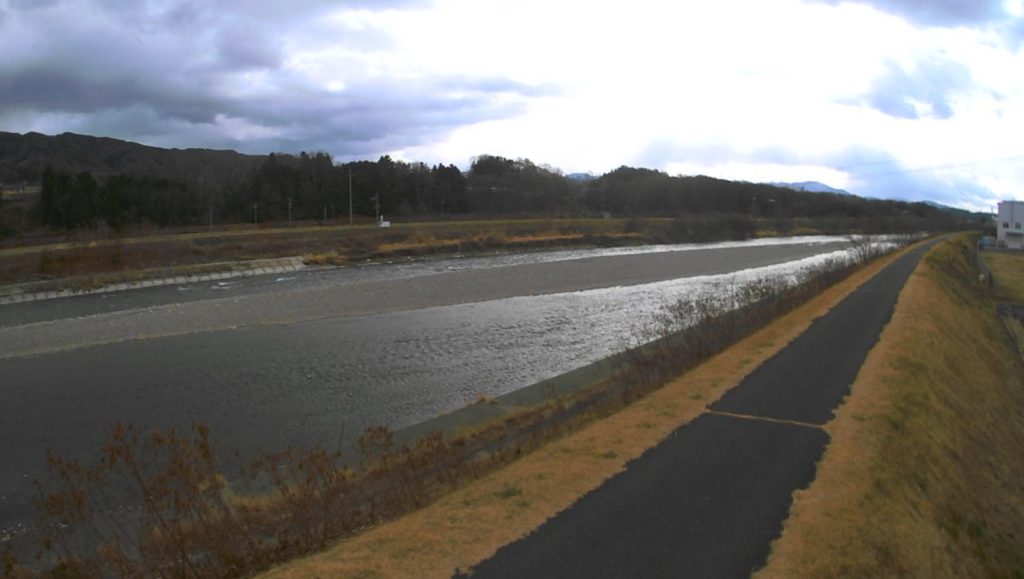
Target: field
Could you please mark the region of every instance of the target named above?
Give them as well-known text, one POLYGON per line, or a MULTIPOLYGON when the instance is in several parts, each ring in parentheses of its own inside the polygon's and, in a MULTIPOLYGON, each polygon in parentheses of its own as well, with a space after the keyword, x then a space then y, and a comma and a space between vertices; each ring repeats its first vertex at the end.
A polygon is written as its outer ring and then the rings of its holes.
POLYGON ((1024 303, 1024 253, 998 252, 989 251, 982 254, 983 258, 993 272, 995 296, 996 300, 1018 303, 1024 303))

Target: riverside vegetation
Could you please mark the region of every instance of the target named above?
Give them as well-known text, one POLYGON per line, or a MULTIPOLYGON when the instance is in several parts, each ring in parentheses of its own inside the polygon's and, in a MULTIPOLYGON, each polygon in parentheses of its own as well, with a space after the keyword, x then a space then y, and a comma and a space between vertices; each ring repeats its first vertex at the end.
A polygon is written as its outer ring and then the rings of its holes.
MULTIPOLYGON (((762 280, 748 285, 723 287, 716 298, 685 299, 667 307, 660 321, 623 355, 619 369, 601 382, 450 436, 436 433, 405 445, 396 444, 392 433, 384 428, 369 429, 357 442, 357 457, 321 448, 289 450, 257 459, 229 482, 217 466, 206 426, 196 425, 189 434, 144 432, 130 426, 114 427, 100 459, 91 464, 50 455, 51 477, 39 483, 41 547, 38 565, 51 565, 48 574, 70 576, 165 576, 224 577, 249 575, 276 562, 319 549, 328 543, 420 507, 566 433, 619 410, 822 291, 880 253, 882 246, 861 238, 849 260, 833 260, 794 276, 762 280)), ((7 552, 4 573, 15 576, 31 573, 7 552)), ((502 490, 504 498, 516 498, 516 487, 502 490)))
POLYGON ((372 219, 379 213, 406 221, 441 220, 447 217, 593 217, 608 214, 617 217, 672 217, 680 215, 744 215, 768 219, 846 220, 867 233, 945 229, 977 216, 945 212, 926 204, 864 199, 857 196, 800 191, 764 184, 734 182, 703 176, 672 176, 656 170, 623 166, 600 176, 563 174, 557 169, 531 161, 484 154, 474 158, 466 172, 453 165, 429 165, 389 158, 337 163, 326 153, 243 155, 230 151, 158 149, 129 142, 69 134, 50 137, 38 134, 19 135, 0 132, 0 182, 20 190, 40 191, 28 204, 0 202, 0 236, 22 237, 37 225, 66 230, 107 228, 117 231, 138 227, 202 227, 210 224, 348 221, 349 212, 372 219))
POLYGON ((753 218, 743 215, 703 214, 661 218, 538 218, 396 223, 386 229, 359 222, 354 226, 301 223, 292 227, 254 228, 250 226, 233 226, 225 230, 136 230, 123 232, 81 231, 68 238, 39 238, 36 243, 0 248, 0 284, 31 282, 59 287, 84 288, 148 277, 161 277, 230 270, 252 260, 299 256, 310 266, 355 264, 369 260, 405 259, 434 255, 460 255, 573 247, 592 247, 750 239, 761 236, 837 234, 863 230, 870 223, 842 218, 814 220, 802 218, 784 219, 753 218))
POLYGON ((703 176, 673 176, 654 170, 624 166, 599 176, 566 176, 554 168, 527 160, 480 154, 465 172, 456 167, 381 159, 337 164, 325 153, 242 155, 231 151, 165 150, 122 141, 69 134, 54 137, 0 133, 0 284, 80 277, 71 287, 131 280, 139 269, 147 275, 183 275, 167 268, 233 267, 225 262, 305 255, 308 264, 343 264, 364 260, 428 254, 532 249, 544 247, 716 241, 766 235, 931 232, 982 226, 982 217, 919 203, 866 199, 851 195, 799 191, 772 185, 729 181, 703 176), (376 229, 375 218, 381 214, 392 217, 393 228, 376 229))

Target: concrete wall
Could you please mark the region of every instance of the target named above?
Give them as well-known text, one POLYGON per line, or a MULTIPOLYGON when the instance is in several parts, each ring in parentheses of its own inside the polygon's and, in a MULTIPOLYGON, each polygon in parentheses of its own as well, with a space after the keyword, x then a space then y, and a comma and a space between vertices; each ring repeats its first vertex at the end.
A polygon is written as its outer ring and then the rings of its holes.
POLYGON ((1018 249, 1024 248, 1024 202, 1016 201, 1005 201, 998 204, 997 227, 997 240, 1000 245, 1007 247, 1018 249))

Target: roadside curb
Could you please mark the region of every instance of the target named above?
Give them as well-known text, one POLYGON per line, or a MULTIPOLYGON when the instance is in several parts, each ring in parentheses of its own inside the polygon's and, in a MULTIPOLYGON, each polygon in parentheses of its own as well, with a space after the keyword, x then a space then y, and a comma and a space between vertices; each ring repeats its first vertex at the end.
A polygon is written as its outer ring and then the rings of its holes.
POLYGON ((283 258, 240 262, 222 265, 240 267, 229 271, 172 275, 164 277, 148 279, 140 279, 124 282, 112 283, 96 289, 54 289, 35 291, 24 291, 23 287, 14 286, 0 287, 0 305, 24 303, 75 296, 107 293, 172 285, 224 280, 243 277, 294 272, 305 268, 302 257, 283 258))

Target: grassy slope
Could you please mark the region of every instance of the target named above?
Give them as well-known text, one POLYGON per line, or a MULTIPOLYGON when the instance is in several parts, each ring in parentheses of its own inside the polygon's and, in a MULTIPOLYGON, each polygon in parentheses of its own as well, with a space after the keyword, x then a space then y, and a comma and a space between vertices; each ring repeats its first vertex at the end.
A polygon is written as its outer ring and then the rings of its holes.
POLYGON ((483 477, 423 509, 343 541, 321 553, 277 567, 268 574, 273 577, 450 577, 454 569, 470 567, 493 554, 499 547, 523 536, 619 471, 627 462, 662 441, 670 432, 701 414, 705 405, 739 383, 744 376, 783 347, 891 259, 887 257, 857 273, 713 359, 612 416, 590 424, 580 430, 547 445, 503 469, 483 477))
POLYGON ((1024 368, 997 315, 991 298, 977 280, 971 241, 964 237, 941 244, 927 256, 902 292, 894 317, 867 360, 846 403, 827 429, 833 438, 810 488, 797 494, 790 517, 760 578, 804 576, 825 577, 911 576, 920 577, 1024 577, 1024 368))

